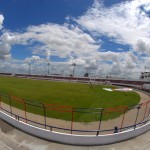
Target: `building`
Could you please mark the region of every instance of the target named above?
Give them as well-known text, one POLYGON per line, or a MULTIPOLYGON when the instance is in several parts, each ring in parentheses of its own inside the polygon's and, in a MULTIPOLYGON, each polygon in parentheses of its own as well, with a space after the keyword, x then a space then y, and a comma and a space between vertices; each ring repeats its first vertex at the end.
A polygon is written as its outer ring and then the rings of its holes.
POLYGON ((141 79, 146 80, 150 80, 150 72, 141 72, 140 80, 141 79))

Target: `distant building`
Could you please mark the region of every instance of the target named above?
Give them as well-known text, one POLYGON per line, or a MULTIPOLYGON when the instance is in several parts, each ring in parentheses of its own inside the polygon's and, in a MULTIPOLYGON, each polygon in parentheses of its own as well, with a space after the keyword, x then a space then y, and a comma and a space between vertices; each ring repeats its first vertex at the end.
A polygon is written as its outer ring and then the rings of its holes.
POLYGON ((150 80, 150 72, 141 72, 140 80, 141 79, 146 80, 150 80))

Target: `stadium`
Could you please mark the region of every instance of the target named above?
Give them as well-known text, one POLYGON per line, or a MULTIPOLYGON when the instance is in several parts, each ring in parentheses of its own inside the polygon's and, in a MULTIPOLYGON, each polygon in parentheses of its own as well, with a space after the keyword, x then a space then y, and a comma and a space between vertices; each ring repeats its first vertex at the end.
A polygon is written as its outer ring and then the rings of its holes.
POLYGON ((150 105, 149 96, 150 89, 143 86, 144 85, 149 85, 150 81, 136 80, 103 79, 98 78, 92 79, 87 77, 85 78, 76 77, 52 76, 31 75, 25 74, 21 74, 1 73, 1 78, 2 93, 0 93, 1 99, 0 103, 1 109, 1 113, 5 113, 0 118, 13 125, 14 125, 14 121, 22 123, 34 128, 38 127, 39 130, 43 130, 49 134, 53 133, 60 137, 54 138, 53 135, 46 136, 41 134, 39 135, 32 132, 27 130, 26 127, 19 126, 19 123, 16 127, 30 134, 46 139, 69 144, 86 145, 100 145, 113 143, 132 138, 143 133, 149 129, 149 121, 150 105), (51 85, 50 89, 53 94, 52 89, 55 89, 56 95, 60 95, 60 97, 52 97, 55 101, 44 101, 44 97, 46 99, 52 95, 46 95, 46 94, 41 87, 45 85, 47 83, 51 85), (94 94, 98 98, 96 94, 97 90, 102 91, 107 93, 97 93, 103 96, 104 102, 99 98, 97 103, 91 95, 94 94), (121 138, 113 138, 110 136, 119 136, 125 134, 125 132, 135 132, 131 137, 129 136, 121 138), (67 91, 65 87, 68 87, 68 92, 73 91, 70 95, 72 97, 67 97, 63 92, 67 91), (83 90, 87 96, 82 102, 82 94, 83 90), (44 95, 38 95, 37 92, 43 91, 44 95), (11 83, 6 86, 2 86, 5 82, 11 83), (39 85, 35 84, 39 82, 41 88, 35 89, 39 85), (32 94, 30 95, 28 91, 24 90, 29 88, 32 94), (4 115, 11 117, 12 121, 10 122, 8 118, 4 115), (119 99, 114 99, 112 95, 115 93, 114 97, 119 97, 119 99), (35 94, 32 90, 32 83, 35 90, 35 94), (39 96, 42 101, 36 101, 39 96), (20 83, 21 87, 14 87, 20 83), (76 137, 81 140, 74 139, 74 135, 76 137), (92 104, 87 101, 88 97, 92 104), (62 134, 67 137, 61 138, 62 134), (58 88, 62 87, 65 91, 58 88), (87 105, 78 105, 84 103, 87 105), (93 93, 89 93, 92 89, 93 93), (20 96, 16 94, 20 92, 20 96), (110 94, 110 98, 106 96, 110 94), (143 130, 141 132, 135 130, 143 130), (62 103, 63 99, 64 96, 64 103, 62 103), (59 102, 58 98, 62 99, 59 102), (25 89, 21 89, 23 86, 25 89), (75 102, 73 99, 75 96, 75 102), (89 143, 89 137, 91 138, 89 143), (99 140, 95 140, 96 137, 99 140), (75 94, 74 90, 77 91, 75 94), (103 105, 103 103, 108 105, 103 105), (146 127, 146 129, 141 129, 146 127), (66 140, 68 138, 71 140, 66 140), (23 94, 22 91, 25 91, 23 94))
POLYGON ((98 150, 102 149, 115 150, 145 150, 150 149, 150 62, 150 0, 46 0, 10 0, 12 1, 2 0, 0 3, 0 150, 84 150, 98 150))

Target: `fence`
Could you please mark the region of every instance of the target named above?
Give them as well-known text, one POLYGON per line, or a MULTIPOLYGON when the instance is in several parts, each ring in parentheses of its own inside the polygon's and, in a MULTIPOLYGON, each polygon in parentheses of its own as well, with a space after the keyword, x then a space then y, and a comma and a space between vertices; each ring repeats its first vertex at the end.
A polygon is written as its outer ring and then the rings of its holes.
POLYGON ((33 101, 32 100, 22 99, 15 96, 0 93, 0 109, 4 112, 15 118, 19 121, 22 121, 29 124, 52 131, 57 131, 63 133, 82 135, 84 134, 97 136, 101 134, 107 134, 117 132, 121 132, 128 129, 135 129, 140 126, 148 122, 150 113, 150 101, 147 101, 136 106, 129 107, 125 106, 116 107, 110 108, 75 108, 71 106, 61 106, 53 104, 46 104, 33 101), (60 120, 59 118, 60 114, 62 119, 69 120, 69 121, 60 120), (52 119, 51 116, 55 116, 57 119, 52 119), (109 118, 113 118, 111 120, 105 121, 109 118), (89 122, 89 118, 94 122, 89 122), (32 113, 30 113, 32 109, 32 113))

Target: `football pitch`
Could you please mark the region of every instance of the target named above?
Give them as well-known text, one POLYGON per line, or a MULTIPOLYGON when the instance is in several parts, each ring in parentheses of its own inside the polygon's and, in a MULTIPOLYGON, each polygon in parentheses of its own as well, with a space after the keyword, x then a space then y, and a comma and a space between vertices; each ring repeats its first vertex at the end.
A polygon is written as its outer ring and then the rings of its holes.
MULTIPOLYGON (((58 105, 59 106, 70 106, 74 108, 108 108, 120 106, 133 106, 137 104, 140 100, 140 96, 135 92, 134 91, 130 92, 126 92, 114 91, 112 92, 104 90, 103 88, 110 88, 115 89, 116 87, 115 86, 97 85, 92 85, 92 87, 88 84, 75 83, 65 82, 59 82, 40 80, 24 79, 20 78, 8 77, 0 77, 0 92, 5 94, 12 95, 29 100, 32 100, 34 104, 35 103, 39 102, 41 103, 58 105)), ((76 112, 74 115, 74 120, 79 122, 83 122, 98 121, 99 119, 99 114, 95 113, 82 113, 76 112)), ((46 116, 59 119, 67 120, 71 120, 72 116, 71 117, 71 113, 67 112, 58 111, 54 109, 55 110, 47 110, 46 112, 46 116)), ((30 112, 41 115, 43 115, 43 109, 32 106, 27 106, 27 111, 30 112)), ((124 112, 117 112, 105 116, 101 119, 104 120, 112 119, 119 116, 124 112)), ((12 106, 20 109, 24 109, 23 108, 18 102, 12 101, 12 106)), ((1 100, 6 103, 10 103, 5 99, 1 100)))

